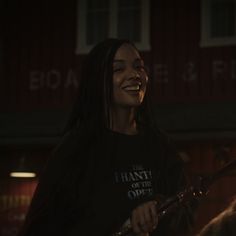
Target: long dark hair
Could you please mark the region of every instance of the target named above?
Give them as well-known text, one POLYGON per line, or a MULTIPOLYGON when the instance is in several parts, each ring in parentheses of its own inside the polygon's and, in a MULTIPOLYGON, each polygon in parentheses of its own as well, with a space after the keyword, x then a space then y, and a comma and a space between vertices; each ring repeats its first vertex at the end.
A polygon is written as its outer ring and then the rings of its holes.
MULTIPOLYGON (((116 39, 110 38, 98 43, 89 53, 82 69, 82 74, 80 80, 80 84, 78 92, 78 96, 66 129, 67 131, 75 127, 82 127, 86 129, 86 131, 100 129, 108 126, 111 122, 111 118, 109 115, 109 109, 113 94, 112 86, 113 70, 113 61, 116 51, 124 44, 130 44, 138 51, 134 44, 130 41, 125 39, 116 39)), ((153 121, 149 104, 149 89, 147 85, 147 91, 142 105, 138 108, 136 120, 138 124, 152 125, 153 121)))

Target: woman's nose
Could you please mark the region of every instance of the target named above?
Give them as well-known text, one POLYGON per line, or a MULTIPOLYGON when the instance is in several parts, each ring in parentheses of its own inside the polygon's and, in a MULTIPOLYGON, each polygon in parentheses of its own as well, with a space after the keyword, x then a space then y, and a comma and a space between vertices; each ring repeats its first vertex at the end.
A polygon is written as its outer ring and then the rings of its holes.
POLYGON ((133 70, 129 73, 129 78, 132 79, 140 79, 140 75, 137 71, 133 70))

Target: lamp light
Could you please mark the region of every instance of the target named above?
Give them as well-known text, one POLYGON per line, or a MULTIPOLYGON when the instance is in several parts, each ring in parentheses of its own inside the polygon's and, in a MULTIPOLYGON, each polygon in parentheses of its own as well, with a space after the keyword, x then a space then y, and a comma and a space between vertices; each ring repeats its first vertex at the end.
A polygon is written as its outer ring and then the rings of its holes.
POLYGON ((10 177, 23 178, 32 178, 36 177, 36 173, 32 171, 30 171, 27 167, 25 163, 25 157, 21 157, 20 160, 19 166, 14 170, 10 172, 10 177))

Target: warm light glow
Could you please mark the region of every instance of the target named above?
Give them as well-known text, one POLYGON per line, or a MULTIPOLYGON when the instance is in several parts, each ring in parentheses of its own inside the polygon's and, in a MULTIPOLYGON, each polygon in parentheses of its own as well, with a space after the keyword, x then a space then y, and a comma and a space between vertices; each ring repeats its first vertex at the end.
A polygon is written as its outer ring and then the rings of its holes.
POLYGON ((31 178, 36 177, 36 174, 32 172, 11 172, 10 175, 11 177, 26 178, 31 178))

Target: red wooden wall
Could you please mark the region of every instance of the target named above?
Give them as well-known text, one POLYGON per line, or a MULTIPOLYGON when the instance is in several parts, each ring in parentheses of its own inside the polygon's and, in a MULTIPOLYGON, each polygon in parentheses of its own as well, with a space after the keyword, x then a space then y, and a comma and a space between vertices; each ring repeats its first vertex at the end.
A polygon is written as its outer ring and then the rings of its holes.
MULTIPOLYGON (((77 16, 76 0, 54 4, 50 1, 25 2, 13 1, 7 10, 4 38, 4 66, 3 75, 5 80, 1 82, 1 105, 7 110, 21 110, 53 108, 66 108, 70 105, 74 98, 78 84, 82 55, 75 55, 77 16)), ((153 0, 150 7, 150 38, 151 50, 144 55, 153 78, 153 87, 157 102, 162 103, 218 101, 236 99, 236 46, 222 47, 200 48, 200 42, 201 20, 200 1, 196 0, 192 1, 184 0, 179 1, 153 0)))
POLYGON ((26 213, 30 204, 32 196, 34 192, 37 182, 36 180, 24 180, 8 179, 2 180, 1 178, 0 185, 0 236, 16 236, 25 218, 26 213))
POLYGON ((28 1, 12 1, 7 8, 6 22, 4 36, 4 81, 2 86, 4 103, 1 104, 5 110, 32 110, 52 108, 54 109, 66 107, 71 101, 75 92, 78 66, 78 58, 75 54, 76 9, 76 1, 63 2, 43 1, 32 2, 28 1))
POLYGON ((164 0, 158 1, 151 1, 151 41, 152 49, 151 53, 154 73, 154 84, 156 92, 157 101, 166 102, 190 102, 219 101, 232 99, 236 99, 236 85, 235 74, 236 46, 203 48, 200 47, 201 29, 201 1, 194 1, 182 0, 180 1, 164 0))

